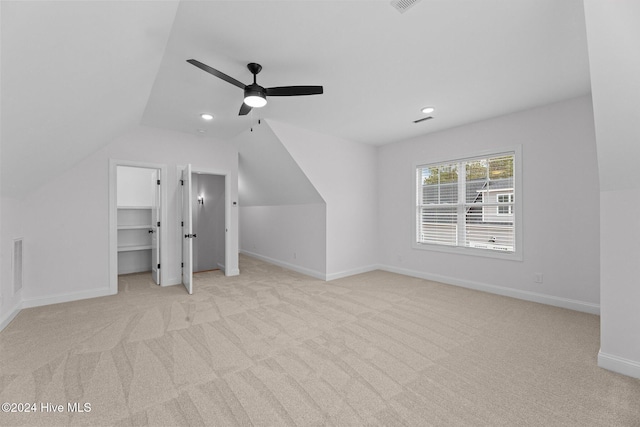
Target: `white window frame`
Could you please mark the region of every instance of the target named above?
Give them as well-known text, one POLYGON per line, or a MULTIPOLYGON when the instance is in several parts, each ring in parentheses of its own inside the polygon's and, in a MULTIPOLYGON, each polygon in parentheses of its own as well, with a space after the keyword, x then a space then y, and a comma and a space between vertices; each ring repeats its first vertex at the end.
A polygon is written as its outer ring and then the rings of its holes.
POLYGON ((496 203, 498 204, 497 209, 496 215, 501 216, 506 216, 513 215, 514 193, 496 193, 496 203), (508 207, 508 213, 501 213, 500 210, 501 207, 508 207), (509 200, 505 202, 501 202, 500 199, 501 196, 507 196, 509 200))
POLYGON ((437 158, 414 162, 411 171, 413 186, 411 213, 412 234, 411 239, 413 249, 485 257, 519 261, 523 261, 523 204, 522 181, 522 145, 512 147, 478 152, 456 158, 437 158), (463 246, 454 246, 425 243, 417 242, 418 225, 417 194, 421 185, 417 176, 417 168, 433 165, 468 161, 479 158, 494 157, 514 154, 514 195, 513 211, 515 251, 506 252, 463 246))

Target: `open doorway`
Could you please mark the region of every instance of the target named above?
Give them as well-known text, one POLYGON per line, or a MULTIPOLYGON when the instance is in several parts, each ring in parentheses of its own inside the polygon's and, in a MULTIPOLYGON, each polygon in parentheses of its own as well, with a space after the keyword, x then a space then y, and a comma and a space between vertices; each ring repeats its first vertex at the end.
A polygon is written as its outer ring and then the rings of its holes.
POLYGON ((166 166, 160 165, 110 160, 110 207, 110 291, 114 294, 118 292, 118 276, 135 273, 149 273, 152 281, 158 285, 162 285, 161 263, 165 233, 161 232, 165 214, 162 203, 166 196, 163 190, 162 177, 166 175, 166 166))
POLYGON ((193 172, 192 177, 192 221, 193 233, 197 235, 193 247, 193 273, 214 270, 224 270, 225 258, 225 241, 226 237, 225 228, 225 176, 193 172))
POLYGON ((160 239, 159 234, 160 220, 160 173, 158 169, 127 166, 117 166, 117 235, 118 257, 118 275, 146 272, 151 272, 152 279, 156 284, 160 284, 160 239))
MULTIPOLYGON (((229 227, 229 214, 230 204, 228 175, 207 171, 193 171, 189 164, 179 170, 180 182, 182 189, 181 206, 182 218, 181 222, 182 248, 182 283, 190 294, 194 292, 193 285, 193 273, 215 270, 220 270, 226 275, 230 275, 228 270, 229 250, 229 242, 227 238, 229 227)), ((231 276, 237 274, 232 269, 231 276)))

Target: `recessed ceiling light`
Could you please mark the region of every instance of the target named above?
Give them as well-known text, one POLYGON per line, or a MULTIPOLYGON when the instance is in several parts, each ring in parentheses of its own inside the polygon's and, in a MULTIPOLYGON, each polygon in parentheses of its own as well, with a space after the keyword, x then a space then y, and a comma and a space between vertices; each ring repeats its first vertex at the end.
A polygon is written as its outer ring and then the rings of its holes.
POLYGON ((435 110, 435 108, 433 107, 423 107, 421 111, 426 114, 430 114, 434 112, 435 110))
POLYGON ((201 118, 208 121, 213 119, 214 118, 213 115, 212 115, 208 113, 203 113, 199 116, 201 116, 201 118))

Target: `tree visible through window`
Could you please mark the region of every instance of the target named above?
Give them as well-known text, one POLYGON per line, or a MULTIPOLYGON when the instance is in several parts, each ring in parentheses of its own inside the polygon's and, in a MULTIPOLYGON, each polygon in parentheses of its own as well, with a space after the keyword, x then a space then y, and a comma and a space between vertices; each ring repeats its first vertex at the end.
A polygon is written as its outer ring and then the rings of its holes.
POLYGON ((416 243, 421 244, 429 244, 467 247, 488 250, 507 252, 515 252, 515 218, 514 214, 515 186, 514 169, 515 153, 511 152, 484 157, 459 160, 435 164, 417 166, 417 178, 416 243))

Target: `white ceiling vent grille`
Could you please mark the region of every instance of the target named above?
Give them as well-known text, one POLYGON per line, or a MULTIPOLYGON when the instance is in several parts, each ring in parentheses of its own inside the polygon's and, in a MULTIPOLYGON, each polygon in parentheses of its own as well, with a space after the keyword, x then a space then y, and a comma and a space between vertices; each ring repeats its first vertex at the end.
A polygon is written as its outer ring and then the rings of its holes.
POLYGON ((12 263, 13 277, 13 290, 14 294, 22 289, 23 279, 23 239, 14 239, 12 263))
POLYGON ((393 7, 401 13, 403 13, 420 1, 421 0, 393 0, 390 2, 393 7))

